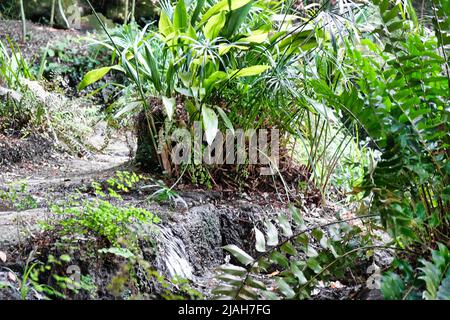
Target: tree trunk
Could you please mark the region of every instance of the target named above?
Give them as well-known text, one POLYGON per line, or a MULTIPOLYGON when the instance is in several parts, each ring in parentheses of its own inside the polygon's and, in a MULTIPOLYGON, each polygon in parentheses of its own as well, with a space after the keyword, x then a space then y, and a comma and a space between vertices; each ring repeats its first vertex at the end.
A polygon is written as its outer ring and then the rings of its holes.
POLYGON ((55 10, 56 0, 52 0, 51 14, 50 17, 50 25, 52 28, 54 24, 55 10))
POLYGON ((128 16, 129 4, 129 0, 125 0, 125 9, 124 24, 127 24, 128 20, 128 16))
POLYGON ((134 22, 135 22, 135 11, 136 1, 134 0, 132 0, 131 16, 131 21, 134 22))
MULTIPOLYGON (((162 172, 162 168, 160 165, 157 152, 154 147, 147 117, 146 116, 145 111, 141 111, 137 117, 136 122, 137 146, 136 155, 135 160, 140 168, 147 172, 153 172, 158 173, 162 172)), ((161 128, 162 124, 159 117, 154 115, 155 120, 157 129, 161 128)))
POLYGON ((70 25, 65 15, 63 6, 61 0, 58 0, 58 5, 61 16, 68 30, 69 28, 70 30, 70 25))

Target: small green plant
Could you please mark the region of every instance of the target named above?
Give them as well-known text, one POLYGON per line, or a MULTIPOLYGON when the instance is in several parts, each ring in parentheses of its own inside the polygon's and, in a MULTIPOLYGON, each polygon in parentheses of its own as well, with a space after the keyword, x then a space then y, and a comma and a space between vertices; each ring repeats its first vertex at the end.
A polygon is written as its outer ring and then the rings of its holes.
POLYGON ((157 189, 148 197, 148 201, 155 201, 159 203, 169 202, 172 205, 176 205, 174 204, 180 203, 187 207, 187 205, 183 198, 172 188, 174 187, 168 187, 162 180, 152 181, 154 183, 141 187, 142 190, 149 189, 157 189))
POLYGON ((92 45, 86 46, 85 44, 86 40, 81 38, 76 38, 72 37, 52 44, 43 49, 43 54, 40 63, 34 66, 32 70, 34 74, 36 74, 38 79, 43 78, 57 82, 63 90, 71 90, 82 78, 85 73, 109 61, 111 57, 105 51, 104 47, 92 45))
POLYGON ((121 196, 118 192, 129 192, 132 187, 140 180, 139 176, 133 173, 117 172, 116 177, 108 180, 108 189, 106 194, 99 183, 92 183, 92 187, 97 197, 96 199, 81 200, 76 198, 65 205, 52 205, 52 211, 57 214, 65 217, 57 222, 63 235, 90 235, 104 238, 114 247, 119 247, 119 239, 134 237, 129 227, 135 224, 151 224, 161 222, 158 217, 144 209, 129 206, 123 207, 118 207, 107 199, 123 200, 121 196))
POLYGON ((108 179, 107 181, 109 185, 108 191, 111 192, 115 189, 120 192, 128 192, 140 182, 143 178, 144 177, 133 172, 132 173, 125 171, 117 171, 115 177, 108 179))
POLYGON ((202 165, 188 164, 187 173, 189 177, 190 175, 191 182, 192 184, 197 185, 203 186, 209 189, 212 189, 212 180, 211 175, 206 167, 202 165))
POLYGON ((34 209, 38 207, 38 202, 33 196, 29 194, 28 189, 28 183, 21 181, 23 182, 15 182, 8 184, 6 190, 0 190, 0 199, 8 206, 18 211, 21 211, 30 209, 34 209))
POLYGON ((65 299, 69 293, 71 294, 75 294, 82 290, 89 292, 93 290, 92 283, 89 279, 89 277, 80 275, 80 281, 76 281, 67 274, 67 269, 72 259, 69 255, 63 254, 57 257, 49 253, 45 263, 40 261, 32 261, 29 259, 26 266, 21 280, 19 289, 22 299, 24 300, 28 298, 31 290, 41 299, 51 299, 55 298, 60 299, 65 299))
POLYGON ((394 261, 391 267, 391 271, 386 272, 383 276, 381 284, 381 289, 386 299, 409 300, 425 299, 428 300, 450 300, 450 251, 445 245, 438 243, 438 248, 431 251, 431 259, 420 259, 419 267, 415 271, 409 261, 398 258, 394 261))

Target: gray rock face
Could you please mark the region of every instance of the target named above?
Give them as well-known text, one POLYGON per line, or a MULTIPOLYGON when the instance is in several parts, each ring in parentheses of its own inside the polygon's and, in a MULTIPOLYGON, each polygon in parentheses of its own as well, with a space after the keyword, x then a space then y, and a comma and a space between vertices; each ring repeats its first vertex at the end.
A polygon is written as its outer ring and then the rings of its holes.
POLYGON ((163 269, 166 269, 172 276, 176 274, 182 276, 186 276, 186 270, 194 276, 201 276, 211 271, 216 267, 224 262, 225 253, 221 247, 228 244, 235 244, 249 252, 253 252, 253 241, 251 233, 254 225, 248 211, 237 208, 229 208, 218 206, 208 203, 208 204, 196 206, 183 213, 176 212, 172 214, 172 221, 164 225, 161 236, 158 241, 164 243, 160 247, 159 259, 165 260, 157 264, 163 269), (182 270, 182 271, 174 274, 174 270, 182 270), (187 260, 189 266, 185 265, 187 260))
POLYGON ((35 233, 40 232, 38 222, 44 220, 46 213, 43 209, 34 209, 18 212, 0 212, 0 249, 21 244, 26 239, 35 235, 35 233))
POLYGON ((221 248, 222 242, 220 214, 212 204, 208 204, 192 208, 175 223, 172 226, 174 231, 183 241, 187 249, 187 253, 190 261, 193 266, 195 271, 200 272, 206 269, 217 265, 223 258, 223 253, 221 248))

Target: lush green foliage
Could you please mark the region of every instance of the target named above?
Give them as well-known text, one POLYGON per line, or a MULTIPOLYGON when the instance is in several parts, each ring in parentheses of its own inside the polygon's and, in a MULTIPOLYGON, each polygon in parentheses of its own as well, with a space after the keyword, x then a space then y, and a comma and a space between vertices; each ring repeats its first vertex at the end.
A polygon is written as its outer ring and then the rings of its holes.
MULTIPOLYGON (((447 31, 448 19, 445 9, 449 6, 449 1, 436 1, 435 34, 419 25, 413 9, 410 5, 392 4, 387 1, 374 1, 374 11, 380 18, 369 36, 359 42, 345 41, 342 46, 343 54, 339 54, 335 47, 336 62, 323 73, 319 72, 308 80, 314 100, 332 107, 337 114, 352 120, 363 129, 381 155, 376 164, 367 167, 364 179, 354 191, 363 193, 369 202, 363 201, 360 212, 380 215, 382 224, 392 237, 392 243, 402 252, 392 265, 392 270, 399 270, 400 275, 391 270, 384 276, 382 289, 386 298, 405 299, 421 298, 430 299, 448 299, 448 256, 450 205, 448 194, 449 174, 448 170, 450 78, 447 72, 449 60, 446 54, 448 47, 447 31), (413 263, 415 255, 428 256, 431 250, 432 260, 423 259, 419 264, 413 263), (416 253, 406 255, 408 250, 416 253)), ((284 279, 278 279, 278 288, 285 297, 292 298, 305 293, 298 288, 298 282, 310 283, 308 277, 304 277, 304 271, 310 267, 306 262, 300 262, 304 269, 292 271, 292 265, 299 261, 281 256, 269 261, 269 265, 282 263, 284 279)), ((237 271, 224 265, 222 278, 229 285, 238 283, 243 291, 236 291, 235 287, 219 288, 218 292, 230 296, 252 297, 243 284, 252 288, 263 288, 232 277, 236 271, 240 275, 247 274, 243 268, 237 271)), ((234 248, 228 248, 241 262, 252 263, 253 259, 234 248)), ((265 237, 255 229, 257 245, 262 249, 265 237)), ((283 252, 282 247, 276 246, 277 241, 273 241, 271 251, 283 252)), ((267 227, 267 241, 274 237, 272 227, 267 227)), ((284 253, 292 254, 297 247, 291 245, 284 253)), ((345 258, 351 250, 339 254, 334 258, 345 258)))
MULTIPOLYGON (((291 212, 292 224, 287 216, 279 215, 275 224, 271 221, 265 221, 265 234, 257 228, 254 229, 256 243, 255 247, 258 255, 254 258, 234 245, 225 246, 224 249, 230 252, 245 268, 231 264, 222 265, 218 270, 217 278, 222 283, 213 290, 217 297, 239 299, 255 299, 259 298, 274 299, 286 298, 291 299, 304 299, 310 297, 312 291, 320 281, 342 280, 348 277, 348 268, 355 268, 355 261, 370 258, 373 251, 377 247, 372 244, 371 238, 368 234, 362 235, 361 227, 356 224, 348 224, 354 219, 346 220, 315 227, 307 227, 297 208, 292 208, 291 212), (269 288, 269 284, 257 279, 263 274, 272 273, 270 284, 276 283, 275 290, 269 288)), ((370 215, 360 219, 370 218, 370 215)))
MULTIPOLYGON (((213 292, 219 297, 244 299, 255 298, 309 298, 319 281, 328 282, 348 278, 347 270, 369 265, 376 250, 391 250, 394 260, 382 277, 381 290, 387 299, 449 299, 450 273, 450 164, 449 159, 450 133, 450 0, 434 0, 430 3, 433 15, 425 25, 418 17, 410 1, 378 0, 359 2, 343 1, 333 6, 330 1, 322 1, 300 9, 290 1, 211 0, 207 1, 161 1, 161 12, 158 24, 150 24, 141 29, 134 23, 112 30, 105 29, 104 40, 93 42, 106 48, 112 56, 111 63, 86 73, 78 86, 79 92, 99 81, 112 71, 125 77, 121 83, 113 83, 122 97, 109 107, 115 119, 130 118, 143 110, 152 140, 151 145, 162 167, 171 173, 167 158, 171 145, 157 138, 162 125, 169 131, 179 127, 192 128, 193 121, 202 121, 207 143, 212 143, 219 129, 280 128, 282 135, 282 147, 292 151, 292 158, 304 163, 309 181, 301 181, 298 189, 313 187, 319 190, 324 201, 335 191, 347 201, 358 202, 357 216, 347 220, 337 214, 337 221, 322 226, 305 224, 298 209, 259 224, 254 230, 255 250, 249 253, 231 244, 224 247, 235 259, 218 269, 217 278, 220 283, 213 292), (384 231, 389 237, 378 237, 384 231)), ((116 278, 115 287, 122 288, 137 264, 154 276, 130 232, 130 225, 158 223, 158 218, 143 209, 119 206, 111 200, 121 201, 119 192, 127 192, 138 179, 137 175, 123 175, 109 181, 107 195, 99 184, 93 184, 96 200, 77 199, 54 209, 66 218, 57 224, 65 237, 72 234, 99 237, 109 243, 99 251, 126 259, 125 276, 116 278)), ((30 80, 34 75, 11 43, 10 50, 0 45, 0 73, 7 88, 25 94, 19 99, 13 99, 0 115, 17 114, 22 110, 32 110, 29 117, 57 132, 63 131, 59 126, 67 117, 53 115, 50 123, 44 106, 16 110, 28 95, 23 78, 30 80)), ((176 168, 175 172, 189 175, 193 183, 211 186, 213 178, 205 166, 176 168)), ((177 200, 175 191, 158 183, 149 187, 159 187, 151 198, 158 201, 177 200)), ((42 64, 38 75, 58 66, 42 64)), ((15 202, 14 191, 1 193, 15 202)), ((186 296, 199 297, 186 287, 186 296)))
POLYGON ((9 183, 7 190, 0 190, 0 200, 2 200, 2 205, 7 206, 13 208, 18 211, 37 208, 37 201, 34 197, 29 194, 28 190, 28 186, 26 182, 21 182, 17 183, 9 183))
POLYGON ((132 255, 131 251, 127 250, 121 250, 120 246, 120 242, 128 244, 130 247, 136 244, 137 236, 130 228, 137 228, 141 225, 149 225, 160 222, 158 217, 144 209, 132 207, 118 207, 112 203, 108 199, 122 200, 121 195, 117 192, 128 192, 140 179, 138 175, 125 172, 117 172, 117 178, 112 178, 107 181, 108 185, 108 194, 103 193, 103 187, 99 184, 94 182, 92 185, 95 195, 99 198, 92 200, 93 199, 83 200, 76 196, 66 204, 54 204, 53 209, 54 213, 62 216, 58 221, 57 226, 49 226, 59 228, 62 235, 70 237, 82 235, 93 236, 107 240, 110 245, 115 248, 105 249, 104 253, 110 253, 125 256, 132 255))

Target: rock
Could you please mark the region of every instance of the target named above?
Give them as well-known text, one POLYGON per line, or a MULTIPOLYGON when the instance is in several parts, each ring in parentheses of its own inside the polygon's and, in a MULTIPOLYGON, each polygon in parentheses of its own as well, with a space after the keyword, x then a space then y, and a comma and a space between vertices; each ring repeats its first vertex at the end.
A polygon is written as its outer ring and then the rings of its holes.
POLYGON ((40 220, 44 220, 46 213, 43 209, 34 209, 18 212, 13 211, 9 212, 0 212, 0 247, 5 248, 20 244, 30 236, 34 236, 36 232, 41 232, 38 223, 40 220))
POLYGON ((189 258, 191 263, 194 267, 195 271, 200 271, 217 266, 223 258, 223 253, 221 248, 222 241, 220 215, 212 204, 191 208, 182 221, 178 221, 173 227, 182 239, 186 247, 189 258))
POLYGON ((0 279, 0 289, 1 287, 0 294, 0 300, 21 300, 21 296, 18 290, 10 285, 5 283, 3 288, 2 286, 2 282, 0 279))
POLYGON ((13 137, 7 137, 0 134, 0 165, 8 165, 20 163, 23 161, 28 160, 38 161, 47 156, 53 151, 53 143, 48 139, 40 135, 33 134, 25 139, 21 139, 13 137))
POLYGON ((234 244, 241 248, 248 253, 252 253, 254 250, 253 241, 251 236, 254 225, 252 221, 249 216, 249 211, 240 211, 233 208, 227 208, 221 210, 220 219, 221 224, 222 246, 230 244, 234 244))
MULTIPOLYGON (((88 29, 97 23, 91 24, 93 15, 91 9, 85 0, 61 0, 62 8, 71 28, 80 29, 88 29), (82 22, 80 26, 77 25, 77 20, 81 18, 82 22)), ((125 0, 108 1, 100 0, 90 0, 93 6, 99 15, 101 15, 110 23, 116 22, 123 23, 125 12, 125 0)), ((24 0, 25 12, 27 19, 37 22, 44 23, 49 23, 53 0, 24 0)), ((157 13, 156 2, 147 0, 136 1, 135 15, 137 21, 154 19, 157 13)), ((54 26, 66 29, 67 25, 61 14, 58 5, 58 0, 55 1, 55 9, 54 26)), ((10 15, 18 17, 20 14, 19 7, 16 0, 4 0, 6 7, 11 8, 10 15)), ((131 1, 129 1, 129 14, 131 14, 131 1)))
MULTIPOLYGON (((81 17, 80 22, 80 27, 78 27, 82 30, 95 30, 100 31, 104 30, 97 18, 94 14, 92 14, 81 17)), ((106 17, 101 13, 98 13, 97 15, 105 26, 110 29, 115 27, 115 26, 114 22, 106 17)))
POLYGON ((368 288, 364 289, 358 294, 358 299, 363 300, 384 300, 384 298, 381 292, 381 290, 377 289, 366 289, 368 288))

